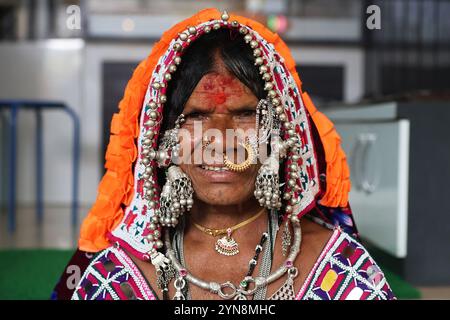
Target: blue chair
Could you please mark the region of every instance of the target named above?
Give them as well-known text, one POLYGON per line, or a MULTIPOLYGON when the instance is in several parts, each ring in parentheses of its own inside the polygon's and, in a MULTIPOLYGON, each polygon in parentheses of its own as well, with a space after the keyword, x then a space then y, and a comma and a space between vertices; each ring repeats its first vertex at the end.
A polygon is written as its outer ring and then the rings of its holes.
MULTIPOLYGON (((20 110, 34 110, 36 118, 36 211, 38 223, 42 223, 44 211, 43 208, 43 184, 44 180, 43 169, 43 150, 42 127, 42 111, 45 109, 60 109, 67 113, 71 118, 74 124, 73 131, 73 147, 72 188, 71 218, 72 228, 75 229, 78 222, 78 194, 79 172, 80 142, 80 122, 77 114, 64 103, 51 101, 13 100, 0 100, 0 112, 5 110, 10 112, 9 122, 2 118, 2 124, 8 122, 7 126, 9 127, 7 140, 8 158, 8 182, 7 187, 8 227, 9 232, 12 233, 16 230, 16 220, 15 216, 16 206, 16 175, 17 143, 17 118, 20 110)), ((3 154, 5 145, 2 140, 2 152, 3 154)))

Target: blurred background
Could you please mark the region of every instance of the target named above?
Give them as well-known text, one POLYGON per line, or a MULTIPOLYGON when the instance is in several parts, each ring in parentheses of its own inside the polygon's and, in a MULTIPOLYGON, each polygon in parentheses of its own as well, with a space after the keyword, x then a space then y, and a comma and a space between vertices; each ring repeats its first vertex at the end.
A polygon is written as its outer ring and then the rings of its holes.
POLYGON ((350 199, 357 225, 366 246, 385 272, 397 296, 404 299, 450 299, 450 230, 448 197, 450 193, 450 124, 450 0, 393 0, 389 1, 335 0, 247 0, 241 1, 171 0, 38 0, 0 0, 0 299, 47 299, 75 248, 80 223, 95 200, 97 186, 104 172, 104 155, 108 141, 111 116, 116 112, 126 84, 137 64, 149 54, 153 45, 167 28, 204 8, 214 7, 254 18, 281 35, 291 49, 305 90, 310 94, 317 107, 332 119, 342 137, 352 172, 352 189, 350 199))

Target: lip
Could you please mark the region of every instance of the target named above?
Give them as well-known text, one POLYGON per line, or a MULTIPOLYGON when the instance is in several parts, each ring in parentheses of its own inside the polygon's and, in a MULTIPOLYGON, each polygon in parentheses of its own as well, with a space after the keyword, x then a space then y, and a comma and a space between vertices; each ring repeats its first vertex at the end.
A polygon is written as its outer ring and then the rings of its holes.
MULTIPOLYGON (((235 181, 238 176, 238 172, 228 171, 214 171, 202 169, 202 167, 200 166, 195 166, 195 171, 200 175, 210 182, 213 183, 229 183, 235 181)), ((209 165, 207 166, 214 167, 223 167, 223 164, 218 164, 214 165, 209 165)))
POLYGON ((205 164, 201 164, 200 167, 203 166, 214 167, 218 167, 220 168, 225 167, 224 164, 220 163, 221 164, 211 164, 203 163, 205 164))

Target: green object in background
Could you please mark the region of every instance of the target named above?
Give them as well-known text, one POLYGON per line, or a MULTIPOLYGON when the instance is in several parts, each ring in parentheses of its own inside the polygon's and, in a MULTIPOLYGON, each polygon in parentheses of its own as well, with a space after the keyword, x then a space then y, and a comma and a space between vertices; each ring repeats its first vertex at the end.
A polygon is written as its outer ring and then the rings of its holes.
MULTIPOLYGON (((50 299, 51 293, 69 260, 72 256, 75 250, 33 250, 14 250, 0 251, 0 299, 19 299, 23 300, 36 299, 50 299)), ((380 266, 384 273, 394 293, 398 299, 420 299, 420 292, 415 288, 400 278, 399 276, 380 266)))
POLYGON ((46 300, 50 299, 52 291, 73 254, 75 250, 14 250, 0 251, 0 299, 19 299, 23 300, 36 299, 42 299, 46 300))
POLYGON ((404 280, 399 276, 388 269, 380 265, 380 267, 384 274, 395 296, 399 299, 420 299, 421 295, 420 291, 404 280))

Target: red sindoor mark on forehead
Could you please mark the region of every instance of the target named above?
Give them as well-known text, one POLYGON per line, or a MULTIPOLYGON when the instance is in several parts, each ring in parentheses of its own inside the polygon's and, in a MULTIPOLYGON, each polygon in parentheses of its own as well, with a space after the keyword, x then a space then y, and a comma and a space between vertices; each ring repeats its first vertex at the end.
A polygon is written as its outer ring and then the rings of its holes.
POLYGON ((202 78, 191 96, 195 101, 197 105, 202 104, 200 105, 218 113, 224 113, 229 106, 240 100, 245 95, 246 95, 252 92, 235 77, 229 73, 211 73, 206 75, 202 78))

